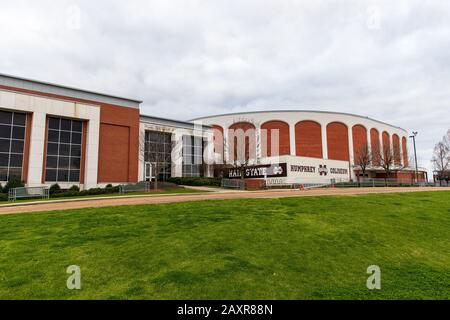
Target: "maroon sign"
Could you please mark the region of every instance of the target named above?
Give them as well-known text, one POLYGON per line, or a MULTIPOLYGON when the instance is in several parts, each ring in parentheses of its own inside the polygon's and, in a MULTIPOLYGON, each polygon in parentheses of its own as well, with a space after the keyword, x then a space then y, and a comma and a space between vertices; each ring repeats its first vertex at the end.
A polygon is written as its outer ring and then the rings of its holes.
POLYGON ((254 166, 250 166, 242 168, 236 168, 230 169, 225 172, 225 176, 229 179, 241 179, 243 175, 245 179, 246 178, 268 178, 283 177, 287 177, 287 163, 279 163, 281 164, 264 165, 254 166))

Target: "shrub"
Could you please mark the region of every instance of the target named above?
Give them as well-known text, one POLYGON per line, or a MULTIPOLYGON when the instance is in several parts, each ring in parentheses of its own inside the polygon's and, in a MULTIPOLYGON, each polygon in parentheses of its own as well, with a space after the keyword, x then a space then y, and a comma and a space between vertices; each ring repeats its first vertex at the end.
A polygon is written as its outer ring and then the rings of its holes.
POLYGON ((80 188, 78 186, 74 185, 67 191, 74 192, 79 192, 80 190, 80 188))
POLYGON ((57 184, 53 184, 50 188, 49 191, 50 195, 54 195, 62 192, 61 189, 61 187, 56 183, 57 184))
POLYGON ((211 186, 220 187, 221 185, 221 178, 199 177, 173 177, 166 180, 169 182, 174 183, 178 185, 195 186, 211 186))
POLYGON ((112 184, 107 184, 106 187, 106 189, 110 189, 114 187, 113 186, 112 184))
POLYGON ((4 193, 0 193, 0 202, 7 201, 8 201, 8 195, 4 193))
POLYGON ((0 186, 0 194, 5 192, 3 192, 3 187, 1 183, 0 186))
POLYGON ((5 193, 8 193, 10 189, 18 188, 23 187, 24 187, 24 183, 19 179, 17 177, 13 176, 14 177, 11 177, 3 189, 4 194, 5 193))

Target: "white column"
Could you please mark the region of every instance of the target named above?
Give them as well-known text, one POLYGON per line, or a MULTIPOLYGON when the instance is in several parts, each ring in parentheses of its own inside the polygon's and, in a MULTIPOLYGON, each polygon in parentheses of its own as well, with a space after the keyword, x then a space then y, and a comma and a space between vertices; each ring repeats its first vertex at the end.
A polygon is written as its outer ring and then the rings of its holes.
POLYGON ((323 157, 324 159, 328 159, 328 152, 327 135, 327 123, 323 123, 321 124, 322 136, 322 147, 323 157))
POLYGON ((367 128, 367 144, 368 150, 371 150, 372 146, 371 132, 371 128, 367 128))
POLYGON ((182 141, 183 133, 176 129, 172 135, 172 142, 174 143, 174 147, 172 151, 172 170, 171 175, 174 177, 182 177, 182 167, 183 163, 182 152, 182 141))
POLYGON ((31 187, 36 186, 41 186, 42 184, 43 163, 44 155, 45 134, 46 126, 46 116, 45 112, 34 112, 32 122, 31 128, 30 143, 29 162, 28 171, 28 179, 27 186, 31 187))
POLYGON ((383 135, 383 131, 381 131, 383 130, 379 131, 379 135, 380 147, 380 153, 382 154, 384 151, 384 146, 383 135))
POLYGON ((139 146, 138 150, 139 154, 138 171, 138 181, 143 181, 145 177, 144 178, 145 172, 145 125, 142 123, 140 123, 139 134, 139 146))
POLYGON ((290 152, 291 156, 296 156, 296 137, 295 128, 295 124, 291 124, 289 125, 290 143, 290 152))
POLYGON ((355 178, 354 169, 353 171, 354 161, 354 152, 353 133, 353 128, 352 126, 348 126, 348 137, 349 153, 350 171, 350 175, 351 179, 353 179, 355 178))
MULTIPOLYGON (((255 160, 256 164, 260 164, 262 157, 262 143, 261 130, 261 126, 258 124, 259 125, 255 126, 255 144, 256 142, 255 149, 255 154, 256 158, 255 160)), ((268 148, 267 141, 267 135, 266 138, 266 148, 268 148)), ((251 150, 251 146, 249 146, 250 148, 251 150)))
POLYGON ((99 147, 100 121, 100 108, 95 108, 90 111, 90 119, 87 124, 86 154, 85 169, 85 179, 84 188, 87 189, 92 188, 97 186, 98 182, 97 180, 98 176, 98 169, 99 147))

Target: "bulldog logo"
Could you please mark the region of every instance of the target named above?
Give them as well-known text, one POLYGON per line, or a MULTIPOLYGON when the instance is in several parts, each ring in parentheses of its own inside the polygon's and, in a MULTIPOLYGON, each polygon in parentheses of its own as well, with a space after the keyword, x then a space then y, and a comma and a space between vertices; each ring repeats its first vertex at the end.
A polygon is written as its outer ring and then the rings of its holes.
POLYGON ((283 173, 283 168, 280 166, 275 166, 273 170, 273 174, 276 175, 282 175, 283 173))
POLYGON ((327 176, 328 172, 327 166, 325 165, 319 165, 319 167, 318 171, 321 177, 322 176, 327 176))

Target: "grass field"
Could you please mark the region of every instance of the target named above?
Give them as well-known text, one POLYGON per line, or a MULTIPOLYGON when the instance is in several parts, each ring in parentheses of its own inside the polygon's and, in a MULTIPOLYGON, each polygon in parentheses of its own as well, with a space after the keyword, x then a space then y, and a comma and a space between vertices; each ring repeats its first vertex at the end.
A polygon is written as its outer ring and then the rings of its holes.
MULTIPOLYGON (((93 198, 114 197, 118 197, 142 195, 151 195, 174 194, 198 193, 207 192, 211 192, 207 190, 202 190, 186 188, 171 188, 162 191, 138 192, 133 192, 122 194, 118 193, 114 193, 93 195, 80 196, 68 197, 50 197, 49 199, 37 198, 21 199, 17 199, 14 203, 25 203, 29 202, 50 201, 66 200, 89 199, 93 198)), ((13 203, 11 202, 0 201, 0 205, 13 203)))
POLYGON ((355 196, 213 201, 74 210, 46 213, 0 216, 0 299, 314 299, 450 299, 450 192, 413 193, 355 196), (70 265, 81 266, 82 290, 69 291, 66 287, 66 268, 70 265), (367 268, 370 264, 381 267, 382 290, 371 291, 366 288, 367 268))

